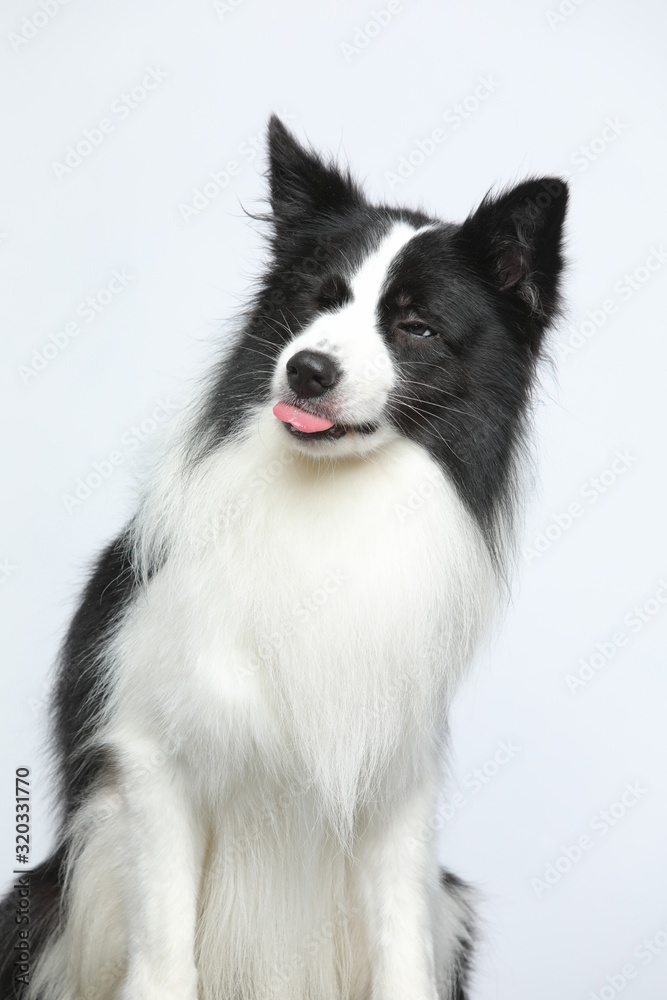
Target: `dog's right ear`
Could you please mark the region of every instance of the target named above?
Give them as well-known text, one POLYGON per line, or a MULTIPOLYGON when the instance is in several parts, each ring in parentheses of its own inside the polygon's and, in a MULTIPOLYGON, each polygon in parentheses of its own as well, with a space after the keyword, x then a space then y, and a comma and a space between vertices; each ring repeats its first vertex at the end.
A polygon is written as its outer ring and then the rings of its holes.
POLYGON ((270 200, 275 223, 306 221, 316 215, 338 215, 362 201, 362 195, 347 173, 343 173, 337 166, 327 163, 316 153, 303 147, 277 116, 273 114, 268 127, 270 200))
POLYGON ((558 177, 537 177, 522 182, 497 196, 487 195, 480 206, 461 226, 458 239, 489 283, 509 305, 518 306, 531 322, 537 320, 543 324, 551 320, 557 308, 560 277, 563 266, 563 227, 568 201, 568 184, 558 177))

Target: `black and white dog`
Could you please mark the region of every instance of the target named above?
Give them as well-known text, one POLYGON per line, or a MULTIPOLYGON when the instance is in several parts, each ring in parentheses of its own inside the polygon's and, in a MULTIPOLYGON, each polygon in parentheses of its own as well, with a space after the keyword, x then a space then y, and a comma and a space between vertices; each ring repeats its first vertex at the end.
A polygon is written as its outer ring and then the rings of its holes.
POLYGON ((559 179, 533 179, 483 203, 463 224, 443 223, 420 212, 370 204, 348 174, 301 146, 276 117, 270 121, 270 260, 235 339, 194 406, 177 421, 128 529, 102 553, 64 644, 55 695, 55 724, 63 813, 58 849, 32 876, 32 973, 29 987, 15 987, 13 895, 6 897, 0 996, 39 1000, 451 1000, 464 998, 474 925, 468 888, 439 868, 435 842, 423 834, 437 811, 447 710, 461 676, 503 598, 518 501, 527 416, 545 331, 558 312, 566 186, 559 179))

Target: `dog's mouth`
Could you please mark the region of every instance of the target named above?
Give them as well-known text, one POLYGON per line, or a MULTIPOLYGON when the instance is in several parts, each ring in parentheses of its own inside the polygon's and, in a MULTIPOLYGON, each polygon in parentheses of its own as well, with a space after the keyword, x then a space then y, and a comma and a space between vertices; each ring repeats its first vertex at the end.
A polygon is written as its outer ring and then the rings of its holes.
POLYGON ((362 434, 373 434, 377 429, 377 424, 345 424, 337 422, 330 418, 281 401, 274 406, 273 411, 275 415, 292 435, 305 440, 339 439, 351 432, 362 434))

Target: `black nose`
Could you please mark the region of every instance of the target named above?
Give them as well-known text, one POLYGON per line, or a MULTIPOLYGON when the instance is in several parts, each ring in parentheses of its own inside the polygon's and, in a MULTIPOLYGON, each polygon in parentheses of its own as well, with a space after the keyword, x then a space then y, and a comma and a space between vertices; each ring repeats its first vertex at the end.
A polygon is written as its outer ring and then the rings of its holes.
POLYGON ((331 358, 325 354, 310 350, 300 350, 286 364, 288 383, 297 396, 304 399, 322 395, 332 388, 338 379, 340 374, 339 370, 331 358))

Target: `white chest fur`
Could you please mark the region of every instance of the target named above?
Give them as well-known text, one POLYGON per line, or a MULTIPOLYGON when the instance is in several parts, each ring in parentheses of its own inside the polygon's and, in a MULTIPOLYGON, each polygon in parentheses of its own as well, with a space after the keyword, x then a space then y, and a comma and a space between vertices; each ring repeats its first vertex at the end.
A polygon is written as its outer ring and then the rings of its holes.
POLYGON ((118 670, 113 707, 113 726, 135 733, 148 726, 167 743, 224 762, 225 774, 211 774, 217 791, 247 764, 249 754, 257 755, 272 773, 278 764, 321 792, 323 806, 337 826, 351 820, 355 805, 375 792, 382 772, 393 759, 413 759, 420 740, 431 742, 458 677, 494 604, 493 572, 481 535, 451 486, 423 449, 399 437, 370 458, 327 464, 292 455, 283 426, 261 413, 246 435, 213 454, 193 477, 184 477, 177 463, 168 468, 143 511, 144 539, 150 548, 150 528, 155 524, 169 537, 170 555, 164 568, 146 588, 118 636, 114 657, 118 670))
MULTIPOLYGON (((76 857, 67 930, 45 961, 36 983, 60 976, 67 999, 99 989, 99 968, 114 969, 99 997, 132 997, 146 975, 182 983, 176 995, 216 1000, 226 996, 329 1000, 369 996, 373 940, 386 918, 404 943, 427 938, 439 903, 435 858, 411 858, 406 846, 434 807, 439 737, 451 693, 495 604, 495 575, 482 536, 454 490, 423 450, 398 437, 365 459, 318 465, 291 452, 285 431, 271 415, 259 413, 243 437, 230 441, 189 474, 177 450, 162 466, 143 502, 137 529, 137 552, 149 559, 166 538, 167 558, 159 572, 141 586, 108 651, 109 702, 99 739, 114 746, 118 765, 111 785, 95 794, 75 822, 76 857), (403 887, 408 902, 389 920, 386 887, 403 887), (138 902, 129 926, 125 921, 127 892, 138 902), (401 934, 396 921, 404 916, 412 928, 401 934), (143 851, 129 873, 126 859, 143 851), (430 889, 407 890, 426 878, 430 889)), ((397 967, 409 969, 414 959, 395 951, 397 967)), ((464 931, 452 922, 451 942, 464 931)))

